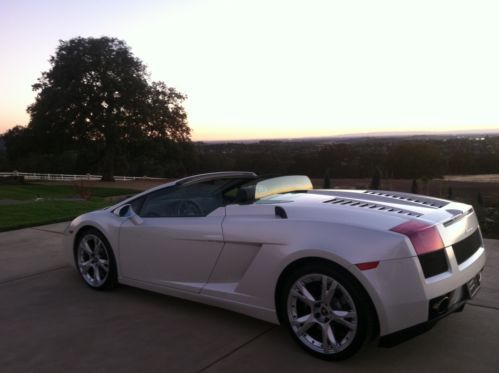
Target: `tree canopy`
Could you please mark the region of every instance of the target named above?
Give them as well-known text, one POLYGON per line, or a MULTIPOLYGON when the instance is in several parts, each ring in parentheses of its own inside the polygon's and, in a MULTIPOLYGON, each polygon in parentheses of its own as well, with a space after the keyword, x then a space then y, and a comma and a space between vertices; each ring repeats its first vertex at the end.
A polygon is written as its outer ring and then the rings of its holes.
POLYGON ((51 69, 43 73, 32 88, 37 94, 35 102, 29 107, 30 121, 27 128, 17 127, 5 134, 7 146, 15 151, 29 143, 30 152, 53 155, 71 154, 76 155, 78 168, 98 168, 105 180, 112 180, 117 165, 131 173, 133 168, 140 170, 141 166, 134 162, 138 159, 154 159, 156 163, 175 165, 182 168, 182 160, 177 157, 179 147, 190 147, 190 129, 187 123, 187 116, 182 104, 186 97, 163 82, 151 82, 145 66, 131 51, 124 41, 110 37, 92 38, 79 37, 65 41, 61 41, 54 56, 50 58, 51 69), (170 156, 166 160, 159 156, 170 156))
POLYGON ((429 179, 442 176, 444 172, 444 161, 438 147, 433 144, 422 142, 404 142, 395 146, 388 156, 388 165, 397 177, 413 179, 425 178, 429 179))

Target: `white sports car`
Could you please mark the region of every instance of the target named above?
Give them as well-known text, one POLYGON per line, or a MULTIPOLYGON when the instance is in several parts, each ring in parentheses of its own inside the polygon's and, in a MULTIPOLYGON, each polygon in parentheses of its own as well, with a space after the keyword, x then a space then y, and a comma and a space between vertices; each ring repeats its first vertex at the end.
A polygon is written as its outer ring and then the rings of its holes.
POLYGON ((65 233, 65 248, 68 259, 75 267, 87 285, 95 289, 106 289, 120 283, 221 307, 285 326, 299 345, 312 354, 328 360, 344 359, 354 353, 370 339, 380 337, 381 344, 393 344, 430 326, 437 320, 453 312, 462 310, 466 301, 475 295, 480 286, 480 275, 486 260, 481 233, 472 207, 465 204, 405 193, 368 190, 314 190, 307 176, 260 177, 250 172, 220 172, 189 177, 148 190, 109 208, 81 215, 70 224, 65 233))

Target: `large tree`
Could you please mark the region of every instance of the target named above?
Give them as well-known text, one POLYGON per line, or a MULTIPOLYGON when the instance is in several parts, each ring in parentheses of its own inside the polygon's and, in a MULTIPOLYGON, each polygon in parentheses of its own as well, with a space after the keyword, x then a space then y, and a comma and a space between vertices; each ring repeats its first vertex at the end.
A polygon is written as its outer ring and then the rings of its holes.
POLYGON ((69 151, 78 151, 81 160, 98 164, 104 180, 113 180, 116 164, 129 162, 129 158, 139 149, 146 152, 152 148, 147 144, 161 144, 165 146, 180 143, 188 143, 190 139, 190 132, 185 111, 182 105, 185 96, 161 82, 150 82, 145 65, 134 55, 124 41, 109 37, 93 38, 83 38, 79 37, 66 41, 61 41, 54 56, 50 58, 51 69, 44 72, 33 87, 37 94, 36 100, 28 109, 31 119, 27 129, 36 140, 35 150, 42 153, 59 154, 69 151))

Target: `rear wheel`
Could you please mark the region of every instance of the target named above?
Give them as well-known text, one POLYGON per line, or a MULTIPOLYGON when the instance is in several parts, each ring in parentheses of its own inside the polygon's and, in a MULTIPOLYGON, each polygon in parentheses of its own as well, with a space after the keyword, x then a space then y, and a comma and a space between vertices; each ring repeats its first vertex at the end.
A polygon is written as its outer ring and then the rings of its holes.
POLYGON ((325 263, 310 263, 294 271, 286 279, 280 299, 280 311, 282 320, 295 340, 303 348, 310 353, 325 360, 341 360, 350 356, 359 350, 367 339, 371 309, 365 293, 361 287, 345 271, 325 263))
POLYGON ((76 265, 81 276, 87 285, 94 289, 101 290, 110 288, 116 285, 117 281, 117 273, 115 261, 110 245, 102 234, 95 229, 86 229, 80 236, 77 242, 75 256, 76 265))

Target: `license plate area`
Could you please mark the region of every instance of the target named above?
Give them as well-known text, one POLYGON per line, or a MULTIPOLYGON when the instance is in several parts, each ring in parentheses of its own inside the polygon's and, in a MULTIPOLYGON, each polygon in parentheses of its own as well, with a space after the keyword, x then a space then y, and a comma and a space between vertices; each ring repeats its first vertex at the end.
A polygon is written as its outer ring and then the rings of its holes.
POLYGON ((468 294, 469 298, 473 298, 476 295, 480 288, 481 284, 481 272, 474 277, 466 283, 466 287, 468 294))

